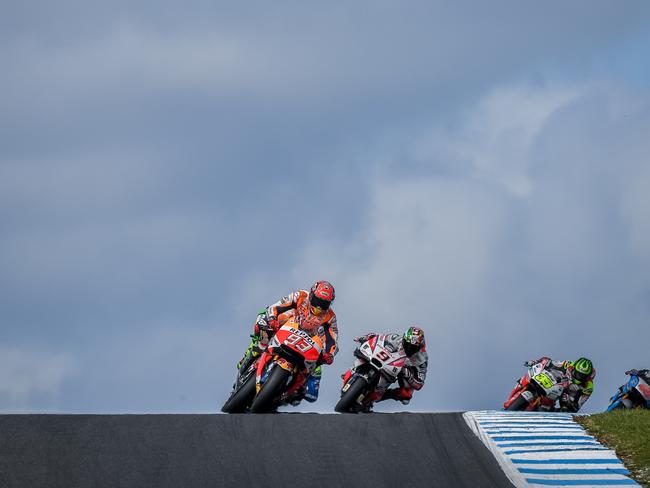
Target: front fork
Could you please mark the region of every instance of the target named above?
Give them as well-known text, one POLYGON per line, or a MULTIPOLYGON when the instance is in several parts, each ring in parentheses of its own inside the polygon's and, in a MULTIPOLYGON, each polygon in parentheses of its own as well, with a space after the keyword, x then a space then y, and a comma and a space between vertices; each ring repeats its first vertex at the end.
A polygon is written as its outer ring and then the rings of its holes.
MULTIPOLYGON (((272 371, 274 367, 280 367, 290 372, 295 376, 296 370, 294 365, 282 357, 274 354, 266 349, 258 362, 256 373, 256 393, 259 393, 266 379, 272 371)), ((293 386, 290 391, 293 391, 293 386)))

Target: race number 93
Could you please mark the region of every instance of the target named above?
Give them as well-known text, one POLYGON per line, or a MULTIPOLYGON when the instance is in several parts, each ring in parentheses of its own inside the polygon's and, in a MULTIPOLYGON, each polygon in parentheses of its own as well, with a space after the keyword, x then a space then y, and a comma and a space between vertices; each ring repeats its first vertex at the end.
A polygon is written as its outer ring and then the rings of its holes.
POLYGON ((290 334, 285 341, 285 342, 293 346, 300 351, 304 353, 312 347, 304 338, 296 334, 290 334))

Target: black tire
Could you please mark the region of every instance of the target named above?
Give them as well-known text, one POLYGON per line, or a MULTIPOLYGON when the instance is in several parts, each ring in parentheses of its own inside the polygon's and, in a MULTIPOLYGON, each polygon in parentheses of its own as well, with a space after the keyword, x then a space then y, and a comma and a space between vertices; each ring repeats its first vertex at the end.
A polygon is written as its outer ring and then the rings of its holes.
POLYGON ((238 390, 234 392, 222 407, 221 411, 225 413, 241 413, 245 412, 255 395, 255 388, 256 378, 255 374, 251 374, 247 380, 238 390))
POLYGON ((251 413, 264 413, 272 410, 275 398, 280 394, 280 391, 285 384, 287 379, 292 373, 276 365, 259 392, 254 399, 251 408, 251 413))
POLYGON ((526 409, 528 407, 529 403, 526 399, 526 398, 521 395, 521 394, 504 410, 509 411, 522 411, 526 409))
POLYGON ((366 379, 362 376, 357 376, 353 378, 352 383, 347 390, 342 395, 335 407, 335 411, 341 413, 354 413, 352 408, 356 403, 357 399, 362 392, 368 385, 366 379))

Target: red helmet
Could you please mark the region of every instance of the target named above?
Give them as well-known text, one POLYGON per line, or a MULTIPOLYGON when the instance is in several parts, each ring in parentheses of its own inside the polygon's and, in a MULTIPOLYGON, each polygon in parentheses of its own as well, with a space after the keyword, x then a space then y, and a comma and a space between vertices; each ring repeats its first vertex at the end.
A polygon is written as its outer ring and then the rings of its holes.
POLYGON ((334 287, 328 281, 318 281, 310 288, 309 299, 310 305, 323 311, 328 310, 335 297, 334 287))

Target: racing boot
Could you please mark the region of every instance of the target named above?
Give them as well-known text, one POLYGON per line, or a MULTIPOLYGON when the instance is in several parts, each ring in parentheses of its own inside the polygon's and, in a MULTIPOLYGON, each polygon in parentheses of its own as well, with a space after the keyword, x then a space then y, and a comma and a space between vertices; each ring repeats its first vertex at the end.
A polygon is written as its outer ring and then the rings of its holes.
POLYGON ((388 389, 384 394, 379 401, 390 400, 390 399, 400 401, 404 405, 408 405, 413 394, 412 388, 401 387, 397 388, 388 389))
POLYGON ((237 368, 240 372, 244 370, 260 355, 261 351, 259 347, 259 343, 260 337, 256 335, 251 335, 252 340, 244 354, 242 358, 237 362, 237 368))
POLYGON ((315 402, 318 398, 320 381, 321 377, 321 367, 319 364, 309 376, 306 381, 306 389, 304 397, 305 400, 311 403, 315 402))

